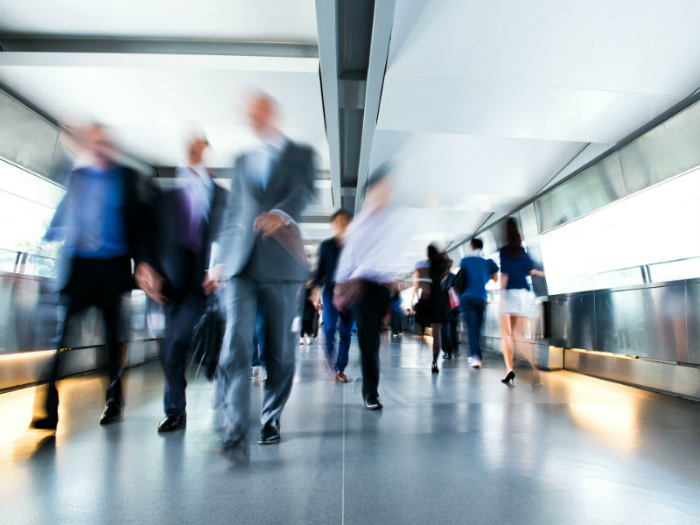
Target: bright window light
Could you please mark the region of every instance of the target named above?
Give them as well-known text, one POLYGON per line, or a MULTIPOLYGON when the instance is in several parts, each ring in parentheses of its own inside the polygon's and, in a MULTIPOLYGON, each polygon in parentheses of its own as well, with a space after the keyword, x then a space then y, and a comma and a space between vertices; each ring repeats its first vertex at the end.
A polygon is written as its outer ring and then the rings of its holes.
MULTIPOLYGON (((46 180, 0 160, 0 248, 6 256, 7 262, 14 259, 14 253, 20 251, 30 253, 45 253, 53 255, 56 248, 47 249, 41 245, 41 241, 52 218, 56 207, 65 193, 64 189, 46 180)), ((3 263, 3 269, 7 270, 7 265, 3 263)))
POLYGON ((644 282, 641 266, 648 266, 652 282, 662 282, 700 276, 698 263, 690 261, 700 257, 700 244, 694 237, 700 224, 700 167, 650 188, 541 235, 540 241, 550 294, 555 294, 640 284, 644 282))

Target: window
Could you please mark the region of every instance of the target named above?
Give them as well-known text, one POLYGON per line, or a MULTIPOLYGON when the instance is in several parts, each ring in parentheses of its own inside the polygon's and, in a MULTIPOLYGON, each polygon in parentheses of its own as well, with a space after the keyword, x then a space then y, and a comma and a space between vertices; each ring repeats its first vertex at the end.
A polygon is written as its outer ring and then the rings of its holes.
MULTIPOLYGON (((6 270, 10 260, 14 260, 17 252, 55 256, 58 247, 42 245, 41 240, 53 216, 56 207, 65 193, 64 189, 40 177, 0 160, 0 250, 2 250, 2 269, 6 270)), ((30 266, 43 269, 47 263, 39 263, 38 260, 30 266)))
POLYGON ((550 294, 554 294, 641 284, 646 281, 661 282, 700 276, 700 244, 697 240, 697 229, 700 224, 700 167, 649 188, 541 235, 540 241, 550 294))

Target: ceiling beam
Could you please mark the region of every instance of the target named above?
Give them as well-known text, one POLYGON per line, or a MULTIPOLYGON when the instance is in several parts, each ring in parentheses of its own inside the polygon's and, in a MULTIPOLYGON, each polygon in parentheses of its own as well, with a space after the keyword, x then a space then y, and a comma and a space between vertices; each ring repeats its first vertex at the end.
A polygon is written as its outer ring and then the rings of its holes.
POLYGON ((369 61, 367 77, 359 163, 355 207, 356 213, 360 210, 364 196, 364 188, 367 182, 371 152, 377 121, 388 56, 394 18, 395 0, 383 0, 375 3, 369 61))
POLYGON ((341 168, 340 133, 339 111, 340 105, 338 82, 337 6, 335 1, 316 0, 316 8, 319 44, 318 50, 321 86, 324 110, 327 140, 329 148, 331 175, 332 202, 334 207, 340 207, 341 168))
POLYGON ((218 39, 179 39, 157 38, 95 37, 53 36, 27 36, 0 36, 0 45, 5 52, 95 53, 171 54, 204 55, 251 56, 260 57, 309 58, 319 58, 318 45, 308 43, 249 41, 218 39))

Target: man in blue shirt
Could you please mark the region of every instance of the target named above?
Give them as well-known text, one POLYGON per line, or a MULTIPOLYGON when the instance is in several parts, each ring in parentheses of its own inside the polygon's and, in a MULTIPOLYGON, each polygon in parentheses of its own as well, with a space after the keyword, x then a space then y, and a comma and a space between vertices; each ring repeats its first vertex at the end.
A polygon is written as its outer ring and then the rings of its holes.
POLYGON ((335 379, 339 382, 349 382, 344 372, 349 360, 349 350, 354 319, 351 311, 341 312, 333 305, 333 298, 335 282, 334 277, 346 230, 352 219, 348 211, 340 209, 331 216, 331 223, 335 236, 321 243, 318 252, 318 268, 313 281, 314 288, 314 302, 318 308, 322 307, 324 326, 326 358, 329 366, 333 367, 335 374, 335 379), (339 334, 339 341, 337 357, 335 364, 331 365, 334 355, 335 335, 337 330, 339 334), (321 303, 321 288, 323 290, 321 303))
POLYGON ((109 379, 106 395, 106 404, 100 420, 103 425, 122 420, 124 404, 121 379, 126 363, 122 345, 120 329, 122 295, 133 288, 132 258, 142 267, 146 250, 148 221, 148 208, 139 191, 139 176, 131 169, 117 164, 113 159, 115 149, 105 129, 98 125, 90 125, 79 133, 80 144, 90 157, 91 165, 72 172, 64 200, 58 208, 46 235, 47 240, 65 240, 59 260, 59 271, 57 286, 60 295, 58 351, 42 373, 41 381, 49 383, 42 389, 37 390, 38 405, 44 410, 35 414, 31 426, 35 428, 54 430, 58 422, 58 393, 55 382, 59 379, 63 350, 69 345, 70 319, 93 305, 103 314, 109 379))
POLYGON ((480 368, 482 357, 480 346, 480 338, 486 304, 486 285, 490 279, 496 281, 498 277, 498 266, 491 260, 482 257, 483 242, 477 238, 471 240, 471 252, 469 256, 463 258, 460 263, 460 267, 463 274, 463 287, 460 291, 460 298, 464 317, 468 333, 468 339, 471 355, 469 362, 473 368, 480 368))

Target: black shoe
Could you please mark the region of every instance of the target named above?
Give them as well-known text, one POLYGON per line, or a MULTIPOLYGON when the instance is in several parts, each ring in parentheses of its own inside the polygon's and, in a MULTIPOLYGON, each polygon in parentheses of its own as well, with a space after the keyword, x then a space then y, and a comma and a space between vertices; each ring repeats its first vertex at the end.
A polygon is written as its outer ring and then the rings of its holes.
POLYGON ((174 416, 167 416, 160 421, 157 428, 158 432, 168 432, 180 430, 184 429, 186 426, 186 413, 184 412, 174 416))
POLYGON ((446 353, 443 354, 443 359, 446 360, 452 359, 452 356, 450 354, 446 353))
POLYGON ((263 445, 270 444, 275 444, 281 441, 280 428, 280 424, 279 420, 270 420, 265 424, 261 430, 260 437, 257 443, 263 445))
POLYGON ((108 402, 105 406, 99 422, 101 426, 124 420, 123 419, 123 407, 120 406, 113 402, 108 402))
POLYGON ((435 361, 433 364, 432 362, 431 372, 434 373, 439 373, 439 369, 437 364, 435 361))
POLYGON ((58 417, 44 417, 42 418, 35 418, 31 421, 29 426, 34 429, 49 430, 56 430, 58 421, 58 417))
POLYGON ((366 399, 364 403, 366 408, 369 410, 380 410, 384 407, 383 406, 379 401, 378 399, 366 399))
POLYGON ((506 376, 506 377, 501 380, 501 382, 508 385, 509 384, 513 384, 515 377, 515 373, 511 370, 506 376))
POLYGON ((250 462, 250 452, 247 440, 244 438, 240 438, 235 440, 224 440, 220 449, 220 453, 230 461, 235 464, 239 465, 243 465, 250 462))

